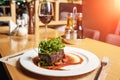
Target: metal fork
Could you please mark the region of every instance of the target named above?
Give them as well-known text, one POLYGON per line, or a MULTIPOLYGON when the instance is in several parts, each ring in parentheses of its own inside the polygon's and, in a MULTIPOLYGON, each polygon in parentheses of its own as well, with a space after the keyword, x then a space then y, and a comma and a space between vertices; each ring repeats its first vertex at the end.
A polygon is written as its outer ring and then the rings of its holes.
POLYGON ((101 61, 101 65, 97 72, 95 77, 94 80, 98 80, 99 77, 102 71, 103 67, 107 65, 109 60, 109 58, 107 57, 103 57, 101 61))

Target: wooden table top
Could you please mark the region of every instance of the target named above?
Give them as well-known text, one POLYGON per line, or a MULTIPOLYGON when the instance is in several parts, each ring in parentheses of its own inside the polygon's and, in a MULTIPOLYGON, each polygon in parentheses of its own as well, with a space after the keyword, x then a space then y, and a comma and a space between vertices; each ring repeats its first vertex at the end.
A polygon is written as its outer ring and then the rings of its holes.
MULTIPOLYGON (((78 44, 74 45, 66 44, 66 46, 68 46, 80 48, 87 50, 94 53, 97 57, 101 59, 102 57, 106 56, 110 58, 110 62, 111 62, 110 68, 105 80, 120 80, 120 69, 119 71, 120 65, 120 47, 115 46, 102 42, 94 40, 88 38, 81 40, 78 44)), ((28 36, 23 38, 23 37, 9 36, 7 35, 6 30, 4 31, 3 29, 0 33, 0 53, 2 57, 4 57, 15 53, 18 52, 29 49, 33 48, 38 47, 39 42, 43 40, 44 40, 44 29, 42 28, 41 27, 38 31, 38 33, 34 35, 28 35, 28 36)), ((23 69, 19 64, 15 67, 8 64, 5 64, 8 71, 10 75, 13 80, 45 80, 92 80, 94 77, 96 73, 96 70, 88 73, 86 74, 81 75, 72 77, 48 77, 36 74, 29 72, 28 71, 23 69)), ((63 33, 57 31, 52 29, 48 29, 48 38, 57 37, 63 34, 63 33)))

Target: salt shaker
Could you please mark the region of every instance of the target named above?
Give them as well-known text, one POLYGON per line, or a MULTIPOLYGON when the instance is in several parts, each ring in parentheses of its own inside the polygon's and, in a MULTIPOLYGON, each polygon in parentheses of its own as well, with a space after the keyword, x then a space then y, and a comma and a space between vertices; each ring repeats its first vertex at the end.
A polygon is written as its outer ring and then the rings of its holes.
POLYGON ((65 37, 66 39, 70 39, 71 33, 70 35, 71 31, 72 30, 66 30, 65 33, 65 37))
POLYGON ((19 27, 17 32, 17 36, 23 36, 27 35, 27 30, 24 25, 24 20, 23 22, 22 20, 21 25, 17 26, 19 27))
POLYGON ((77 39, 77 30, 73 30, 71 35, 71 39, 75 39, 73 40, 77 39))

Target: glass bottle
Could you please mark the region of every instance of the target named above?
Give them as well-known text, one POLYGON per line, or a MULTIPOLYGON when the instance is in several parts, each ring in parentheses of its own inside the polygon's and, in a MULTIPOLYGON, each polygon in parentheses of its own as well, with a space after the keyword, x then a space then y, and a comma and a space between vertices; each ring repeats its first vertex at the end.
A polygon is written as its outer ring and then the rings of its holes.
POLYGON ((82 21, 82 17, 83 17, 82 13, 78 13, 77 16, 77 25, 76 29, 78 30, 77 34, 79 39, 83 39, 83 32, 82 21))
POLYGON ((68 13, 67 22, 67 24, 65 30, 72 30, 73 29, 72 26, 73 23, 72 18, 72 13, 68 13))
POLYGON ((77 19, 76 21, 77 17, 76 19, 77 15, 77 7, 73 7, 73 25, 72 25, 74 29, 74 31, 77 25, 77 19))

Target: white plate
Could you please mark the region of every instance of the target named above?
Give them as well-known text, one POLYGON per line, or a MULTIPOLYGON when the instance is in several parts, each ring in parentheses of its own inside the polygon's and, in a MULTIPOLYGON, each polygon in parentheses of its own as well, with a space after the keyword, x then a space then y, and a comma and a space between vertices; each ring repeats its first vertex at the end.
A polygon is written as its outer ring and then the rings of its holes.
POLYGON ((25 69, 34 73, 48 76, 57 76, 61 77, 66 76, 74 76, 84 74, 89 72, 92 71, 97 68, 100 63, 100 62, 97 56, 90 52, 79 48, 69 47, 65 47, 64 49, 65 53, 74 54, 78 55, 79 56, 83 59, 83 62, 80 64, 67 66, 62 68, 67 70, 50 70, 42 68, 41 68, 37 66, 33 63, 32 59, 38 55, 37 51, 36 53, 37 49, 37 47, 35 51, 34 49, 29 50, 23 54, 20 58, 20 63, 25 69))

